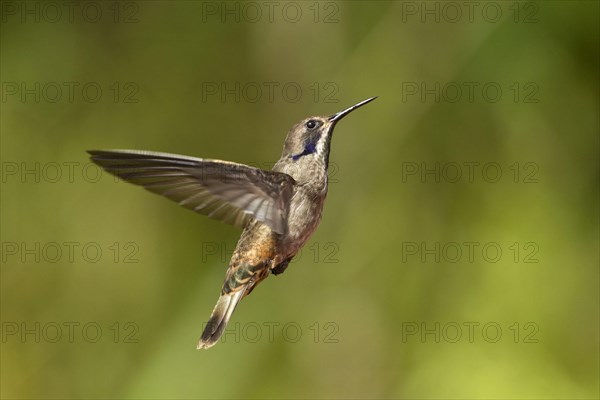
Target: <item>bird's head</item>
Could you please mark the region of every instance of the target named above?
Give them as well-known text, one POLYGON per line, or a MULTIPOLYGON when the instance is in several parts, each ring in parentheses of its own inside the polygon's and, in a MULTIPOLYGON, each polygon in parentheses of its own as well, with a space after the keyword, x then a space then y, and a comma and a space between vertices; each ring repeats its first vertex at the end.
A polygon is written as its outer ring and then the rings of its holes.
POLYGON ((322 162, 327 169, 329 159, 330 145, 333 132, 335 126, 344 116, 377 98, 372 97, 344 110, 329 116, 315 116, 309 117, 301 121, 292 127, 288 133, 285 142, 281 160, 285 160, 288 163, 298 163, 300 166, 309 164, 322 162))

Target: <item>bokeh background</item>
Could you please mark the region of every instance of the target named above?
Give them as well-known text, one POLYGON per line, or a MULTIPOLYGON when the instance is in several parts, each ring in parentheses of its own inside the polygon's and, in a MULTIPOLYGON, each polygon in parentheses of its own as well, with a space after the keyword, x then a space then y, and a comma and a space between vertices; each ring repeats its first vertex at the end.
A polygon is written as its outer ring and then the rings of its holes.
POLYGON ((266 3, 167 1, 52 3, 3 1, 1 34, 2 288, 1 394, 3 398, 557 398, 599 398, 599 262, 598 207, 599 59, 598 2, 480 2, 471 9, 462 3, 358 1, 266 3), (100 173, 88 160, 85 149, 135 148, 238 161, 268 169, 278 159, 285 134, 294 123, 311 114, 330 114, 375 94, 380 98, 338 124, 332 146, 330 190, 320 228, 285 274, 267 280, 237 307, 224 341, 208 351, 195 351, 195 344, 217 298, 229 256, 241 231, 184 209, 160 197, 100 173))

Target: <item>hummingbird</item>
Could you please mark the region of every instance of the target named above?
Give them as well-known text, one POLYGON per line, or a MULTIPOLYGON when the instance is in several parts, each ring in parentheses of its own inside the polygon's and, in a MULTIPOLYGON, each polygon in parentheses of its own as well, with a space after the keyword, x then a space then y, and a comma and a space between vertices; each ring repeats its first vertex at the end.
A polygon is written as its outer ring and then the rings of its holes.
POLYGON ((110 173, 128 182, 142 186, 150 191, 164 196, 191 210, 239 227, 243 230, 228 266, 219 298, 197 344, 197 349, 208 349, 217 343, 239 302, 270 274, 279 275, 285 271, 290 262, 311 236, 320 222, 325 199, 328 191, 328 169, 331 139, 336 124, 348 114, 378 97, 371 97, 330 116, 313 116, 303 119, 288 131, 280 158, 271 170, 265 170, 233 162, 138 150, 88 150, 91 160, 110 173))

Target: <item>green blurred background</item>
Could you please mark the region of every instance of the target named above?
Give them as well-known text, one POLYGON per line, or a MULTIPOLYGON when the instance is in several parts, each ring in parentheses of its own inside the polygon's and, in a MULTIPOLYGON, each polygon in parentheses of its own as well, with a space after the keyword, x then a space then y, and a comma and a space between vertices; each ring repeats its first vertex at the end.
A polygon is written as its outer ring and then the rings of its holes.
POLYGON ((470 11, 464 3, 420 2, 240 2, 151 1, 86 3, 2 2, 1 53, 2 260, 1 275, 1 396, 8 398, 599 398, 598 73, 598 2, 480 2, 470 11), (195 351, 195 344, 217 298, 228 258, 241 231, 191 212, 139 188, 115 180, 89 165, 85 149, 135 148, 238 161, 266 168, 278 159, 285 134, 294 123, 311 114, 330 114, 375 94, 380 98, 338 124, 332 146, 330 190, 320 228, 285 274, 270 278, 238 307, 224 341, 208 351, 195 351))

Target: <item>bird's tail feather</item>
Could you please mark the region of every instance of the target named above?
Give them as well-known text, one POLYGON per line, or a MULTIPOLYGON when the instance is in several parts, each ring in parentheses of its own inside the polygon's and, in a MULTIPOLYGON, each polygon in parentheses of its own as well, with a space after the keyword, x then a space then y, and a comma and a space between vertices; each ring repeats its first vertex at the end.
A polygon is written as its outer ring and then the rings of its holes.
POLYGON ((242 298, 246 290, 245 286, 239 290, 226 294, 221 295, 202 334, 197 346, 197 349, 206 349, 215 345, 223 333, 230 318, 237 305, 242 298))

